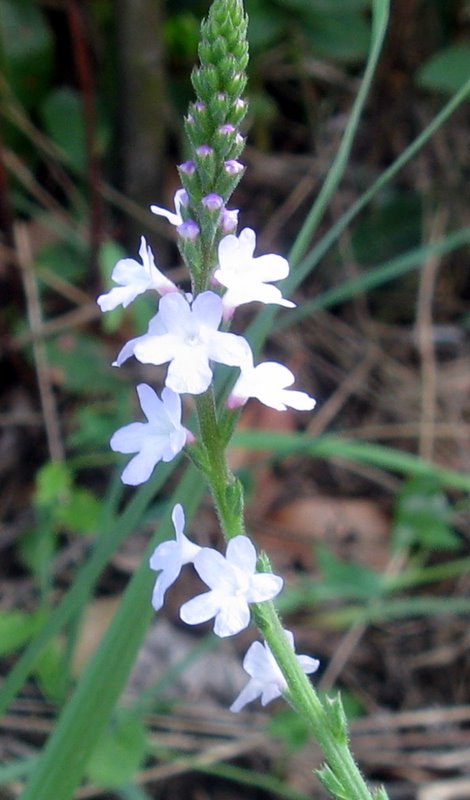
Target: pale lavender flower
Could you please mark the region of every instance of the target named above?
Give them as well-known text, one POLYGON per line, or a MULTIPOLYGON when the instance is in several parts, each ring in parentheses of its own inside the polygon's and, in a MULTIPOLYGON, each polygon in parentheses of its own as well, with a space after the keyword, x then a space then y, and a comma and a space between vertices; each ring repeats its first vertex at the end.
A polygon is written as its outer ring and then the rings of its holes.
POLYGON ((174 201, 175 213, 156 205, 151 205, 150 208, 151 212, 159 216, 162 216, 168 220, 172 225, 177 226, 181 225, 183 222, 183 218, 181 214, 181 207, 186 207, 188 203, 188 196, 185 189, 178 189, 174 196, 174 201))
POLYGON ((218 251, 218 267, 214 273, 214 279, 227 288, 223 298, 225 316, 229 318, 235 308, 242 304, 254 301, 276 304, 291 308, 296 307, 294 303, 283 298, 281 291, 269 283, 288 277, 289 265, 286 259, 278 255, 271 254, 255 257, 253 255, 256 244, 256 234, 251 228, 244 228, 238 236, 231 234, 225 237, 220 241, 218 251))
POLYGON ((201 548, 186 537, 184 533, 185 517, 181 504, 175 504, 172 514, 172 519, 176 537, 175 541, 164 541, 156 547, 150 559, 150 569, 160 572, 155 584, 152 597, 152 605, 157 612, 163 605, 166 591, 177 579, 183 566, 194 562, 195 557, 201 548))
POLYGON ((212 371, 208 361, 214 361, 231 366, 241 367, 252 359, 251 351, 247 342, 243 337, 234 334, 217 331, 222 317, 222 299, 213 292, 207 291, 198 295, 192 303, 179 293, 167 294, 160 300, 158 313, 150 320, 148 333, 132 340, 123 347, 115 363, 118 367, 133 354, 140 362, 158 365, 170 362, 166 382, 167 387, 178 393, 200 394, 208 388, 212 379, 212 371))
POLYGON ((139 295, 150 289, 155 290, 162 295, 168 292, 178 291, 174 283, 170 280, 156 267, 153 252, 142 235, 139 252, 142 263, 130 258, 121 259, 116 264, 112 272, 112 279, 120 285, 111 289, 108 293, 99 296, 97 302, 103 312, 110 311, 121 305, 125 308, 139 295))
POLYGON ((228 407, 233 409, 244 405, 249 398, 255 398, 264 404, 279 411, 283 411, 290 407, 297 410, 310 411, 315 407, 316 401, 305 392, 288 389, 295 381, 295 375, 286 367, 276 362, 263 362, 255 367, 247 362, 241 369, 241 373, 231 392, 227 401, 228 407))
MULTIPOLYGON (((260 697, 263 706, 281 695, 287 688, 287 683, 267 643, 254 642, 249 648, 244 658, 243 667, 250 677, 249 681, 229 709, 237 713, 248 703, 260 697)), ((299 655, 295 657, 305 674, 311 674, 318 669, 320 663, 317 659, 304 655, 299 655)), ((285 635, 292 650, 294 650, 294 637, 290 631, 284 630, 285 635)))
POLYGON ((192 434, 181 425, 181 397, 166 387, 162 392, 162 399, 160 400, 154 390, 146 384, 138 384, 137 391, 142 410, 147 419, 147 423, 135 422, 118 429, 111 438, 110 445, 114 451, 127 454, 136 453, 122 473, 122 482, 135 486, 147 481, 159 461, 169 462, 182 450, 188 439, 192 439, 192 434))
POLYGON ((283 578, 267 573, 256 573, 257 554, 254 546, 247 536, 236 536, 227 543, 226 557, 211 548, 202 548, 194 559, 194 567, 203 581, 210 587, 210 591, 197 596, 186 602, 180 609, 180 618, 188 624, 198 624, 215 617, 214 632, 221 637, 234 635, 248 626, 250 619, 249 603, 259 603, 273 598, 282 590, 283 578))

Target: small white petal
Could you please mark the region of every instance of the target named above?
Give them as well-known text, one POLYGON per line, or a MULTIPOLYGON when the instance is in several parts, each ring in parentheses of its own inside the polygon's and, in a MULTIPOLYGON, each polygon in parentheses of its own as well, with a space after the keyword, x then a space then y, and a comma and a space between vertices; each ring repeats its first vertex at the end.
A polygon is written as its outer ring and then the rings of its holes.
POLYGON ((219 612, 221 599, 217 592, 210 591, 195 597, 183 604, 180 610, 180 617, 186 624, 199 624, 207 621, 213 617, 219 612))
POLYGON ((258 573, 252 577, 250 588, 247 594, 247 598, 248 602, 253 602, 257 603, 272 599, 278 595, 281 591, 283 586, 283 579, 279 576, 274 575, 267 573, 266 574, 258 573))
POLYGON ((257 557, 255 548, 248 536, 240 535, 231 539, 228 543, 226 553, 226 560, 231 564, 250 573, 254 573, 256 569, 256 563, 257 557))
POLYGON ((236 634, 243 630, 249 625, 250 619, 250 612, 248 604, 243 598, 234 597, 225 599, 224 604, 215 618, 214 629, 215 634, 223 638, 236 634))
POLYGON ((166 590, 171 586, 178 577, 183 566, 193 562, 200 547, 188 539, 184 534, 184 512, 181 504, 176 504, 172 513, 172 518, 177 540, 161 542, 155 549, 149 561, 150 568, 160 573, 155 584, 152 599, 152 604, 157 611, 162 607, 166 590))

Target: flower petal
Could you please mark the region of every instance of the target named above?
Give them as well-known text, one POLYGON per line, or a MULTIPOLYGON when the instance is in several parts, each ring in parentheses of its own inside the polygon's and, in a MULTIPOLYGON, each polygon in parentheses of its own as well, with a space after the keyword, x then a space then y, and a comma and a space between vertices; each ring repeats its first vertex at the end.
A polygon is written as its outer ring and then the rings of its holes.
POLYGON ((257 556, 255 547, 249 538, 243 535, 239 535, 229 540, 226 552, 226 560, 231 564, 246 572, 253 574, 255 573, 257 556))
POLYGON ((224 638, 238 633, 249 625, 250 621, 250 612, 248 604, 243 597, 224 598, 223 605, 216 616, 214 626, 214 632, 220 637, 224 638))
POLYGON ((257 603, 272 599, 279 594, 283 586, 283 580, 281 577, 267 573, 257 573, 252 578, 249 590, 246 595, 247 601, 257 603))
POLYGON ((185 623, 193 625, 205 622, 215 616, 218 612, 220 608, 221 597, 218 592, 210 591, 195 597, 184 603, 180 610, 180 617, 185 623))

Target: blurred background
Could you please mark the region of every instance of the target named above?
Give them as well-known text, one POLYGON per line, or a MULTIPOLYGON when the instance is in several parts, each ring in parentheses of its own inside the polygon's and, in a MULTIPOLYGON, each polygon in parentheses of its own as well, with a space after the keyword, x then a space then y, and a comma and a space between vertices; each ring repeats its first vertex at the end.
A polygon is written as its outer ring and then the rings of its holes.
MULTIPOLYGON (((469 104, 467 100, 340 236, 294 294, 300 313, 280 317, 263 352, 293 368, 299 388, 318 398, 312 416, 247 405, 241 428, 269 431, 263 451, 250 447, 249 434, 230 457, 248 492, 247 518, 259 547, 265 547, 290 587, 283 610, 301 651, 321 658, 320 688, 341 687, 353 724, 353 749, 371 780, 385 781, 392 800, 463 800, 470 797, 470 662, 469 655, 470 523, 468 513, 470 450, 469 104), (276 435, 302 435, 305 441, 333 435, 359 445, 346 458, 326 440, 324 452, 276 451, 276 435), (437 465, 423 471, 407 455, 437 465), (390 448, 404 455, 396 468, 390 448)), ((120 257, 137 257, 140 235, 148 237, 160 268, 185 286, 171 225, 149 213, 150 202, 170 208, 179 182, 175 166, 187 157, 182 120, 193 94, 189 76, 197 57, 199 25, 210 4, 193 0, 0 0, 0 648, 4 676, 74 580, 99 531, 103 496, 122 506, 133 494, 118 487, 123 458, 109 452, 109 438, 117 428, 138 417, 134 386, 159 374, 135 363, 116 371, 109 366, 123 343, 144 330, 155 300, 142 296, 128 309, 101 316, 95 298, 110 286, 110 271, 120 257)), ((119 786, 110 788, 107 751, 99 753, 77 798, 218 798, 244 797, 323 797, 311 772, 312 742, 282 703, 235 718, 226 709, 244 681, 239 662, 251 638, 242 637, 205 656, 198 631, 187 632, 177 620, 182 588, 174 587, 166 614, 146 640, 127 690, 134 703, 164 671, 169 685, 153 696, 144 738, 134 735, 135 757, 119 786), (178 768, 167 754, 175 751, 188 757, 178 768)), ((253 226, 258 233, 258 252, 288 253, 332 163, 359 86, 369 47, 371 16, 368 0, 246 0, 251 58, 249 66, 246 173, 230 204, 240 209, 240 227, 253 226)), ((470 3, 463 0, 395 0, 382 56, 345 174, 316 234, 318 241, 431 121, 470 75, 470 3)), ((179 480, 176 472, 158 494, 101 575, 79 635, 53 640, 0 730, 0 755, 4 763, 37 753, 113 613, 158 521, 162 502, 179 480)), ((203 543, 217 542, 217 523, 205 500, 193 525, 194 538, 203 543)), ((22 784, 1 777, 0 798, 18 797, 22 784)), ((257 311, 250 306, 238 313, 235 325, 241 331, 257 311)))

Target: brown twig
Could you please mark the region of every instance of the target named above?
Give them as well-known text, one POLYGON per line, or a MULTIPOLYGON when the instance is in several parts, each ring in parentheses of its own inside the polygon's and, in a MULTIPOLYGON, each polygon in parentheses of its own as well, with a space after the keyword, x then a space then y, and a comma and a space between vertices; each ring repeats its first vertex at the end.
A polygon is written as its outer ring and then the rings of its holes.
POLYGON ((33 342, 33 351, 46 433, 50 457, 56 461, 64 461, 64 451, 60 433, 57 409, 49 375, 49 370, 45 342, 41 339, 42 325, 42 318, 39 294, 34 274, 33 261, 30 242, 26 225, 18 223, 14 227, 14 237, 17 255, 17 261, 21 268, 29 322, 34 337, 33 342))

